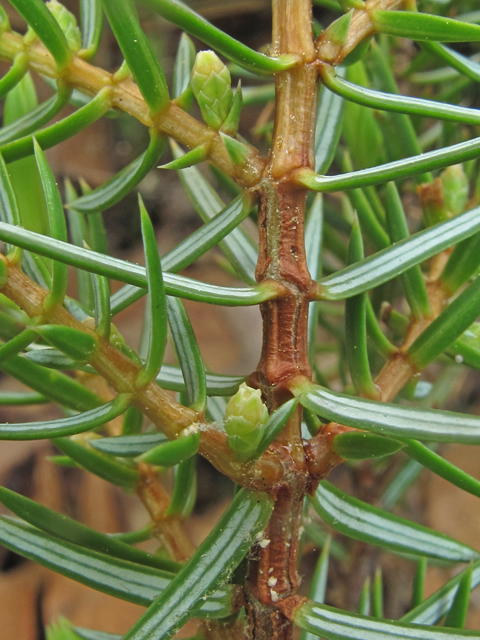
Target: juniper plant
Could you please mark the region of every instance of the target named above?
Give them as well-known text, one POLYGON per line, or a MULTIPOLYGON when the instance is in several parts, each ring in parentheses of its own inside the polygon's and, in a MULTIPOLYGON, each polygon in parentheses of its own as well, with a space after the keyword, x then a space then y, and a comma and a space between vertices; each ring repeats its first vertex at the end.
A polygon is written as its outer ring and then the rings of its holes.
MULTIPOLYGON (((146 7, 182 30, 171 88, 130 0, 79 0, 80 22, 56 0, 8 0, 29 26, 24 35, 11 30, 5 8, 0 9, 0 57, 12 64, 0 82, 0 95, 6 98, 0 141, 0 235, 6 250, 1 262, 0 368, 29 387, 28 393, 0 393, 0 404, 58 403, 66 417, 50 421, 0 424, 0 440, 50 439, 66 461, 138 495, 152 520, 143 530, 119 536, 105 535, 2 487, 0 500, 16 517, 0 516, 0 542, 8 548, 91 587, 147 608, 124 640, 167 640, 190 618, 204 619, 198 637, 287 640, 296 624, 306 639, 438 639, 480 635, 463 629, 471 589, 480 582, 479 552, 449 537, 392 514, 390 508, 423 466, 480 498, 480 483, 430 449, 429 443, 480 444, 480 417, 429 408, 447 398, 458 366, 480 369, 479 172, 480 138, 474 138, 480 119, 472 89, 480 79, 480 68, 474 43, 480 41, 480 14, 466 2, 397 0, 316 0, 327 28, 312 20, 311 0, 272 0, 272 41, 265 53, 256 52, 215 27, 178 0, 141 0, 146 7), (338 541, 325 541, 308 598, 298 595, 301 538, 325 539, 325 526, 350 538, 419 560, 411 607, 400 620, 382 620, 380 573, 374 579, 371 617, 368 580, 356 614, 324 605, 330 551, 338 553, 338 541), (145 251, 145 267, 107 255, 101 212, 120 201, 157 167, 170 142, 174 160, 161 166, 177 173, 204 225, 160 259, 151 222, 141 198, 138 206, 145 251), (67 182, 64 203, 44 152, 121 110, 148 128, 151 141, 143 154, 102 186, 79 193, 67 182), (264 343, 256 372, 235 376, 207 373, 182 299, 232 306, 261 305, 264 343), (195 455, 203 456, 238 485, 230 506, 197 550, 190 542, 186 522, 195 501, 195 455), (400 469, 382 497, 383 510, 344 493, 325 479, 338 464, 396 456, 413 460, 400 469), (243 286, 217 286, 178 275, 182 269, 218 244, 243 286), (272 144, 266 157, 247 141, 241 118, 242 106, 275 100, 274 121, 259 132, 272 144), (111 322, 116 314, 147 295, 143 354, 134 353, 111 322), (100 40, 103 11, 126 62, 113 73, 92 63, 100 40), (470 564, 426 600, 422 595, 427 559, 470 564), (418 49, 404 75, 404 84, 420 98, 401 95, 392 69, 400 39, 414 40, 418 49), (30 73, 37 74, 55 89, 52 97, 37 107, 30 73), (205 161, 232 200, 226 205, 195 165, 205 161), (84 370, 111 386, 110 402, 82 384, 84 370), (406 223, 416 185, 424 221, 406 223), (166 553, 152 556, 132 544, 154 537, 166 553), (67 266, 77 269, 78 299, 67 297, 67 266), (178 356, 179 367, 162 364, 169 334, 178 356), (241 224, 248 216, 258 219, 258 246, 241 224), (171 467, 176 473, 171 496, 162 483, 162 474, 171 467), (420 380, 421 372, 435 360, 436 381, 420 380), (34 176, 40 176, 42 199, 33 198, 34 176), (68 102, 77 109, 50 125, 68 102), (196 99, 204 122, 189 115, 196 99), (205 44, 198 55, 187 33, 205 44), (111 296, 109 278, 125 285, 111 296), (327 361, 322 355, 327 348, 337 355, 327 361), (301 519, 315 510, 321 520, 301 519), (232 86, 232 77, 241 76, 243 85, 232 86), (460 54, 450 43, 465 43, 460 54)), ((72 627, 65 620, 48 628, 50 639, 112 640, 118 636, 72 627)))

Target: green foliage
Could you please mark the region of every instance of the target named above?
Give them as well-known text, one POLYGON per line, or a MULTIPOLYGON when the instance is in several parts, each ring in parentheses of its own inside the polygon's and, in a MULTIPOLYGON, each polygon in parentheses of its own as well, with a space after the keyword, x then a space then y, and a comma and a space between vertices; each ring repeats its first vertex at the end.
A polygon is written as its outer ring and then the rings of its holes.
POLYGON ((65 35, 58 21, 41 0, 33 0, 30 2, 27 0, 16 0, 11 3, 26 21, 29 26, 40 39, 52 55, 59 70, 63 70, 71 60, 71 51, 65 35))
POLYGON ((46 636, 47 640, 76 640, 76 635, 72 628, 72 625, 65 619, 61 619, 57 622, 53 622, 46 630, 46 636))
POLYGON ((362 502, 345 494, 326 481, 322 481, 316 492, 312 502, 315 509, 323 519, 336 529, 356 539, 375 544, 379 546, 396 552, 429 557, 450 561, 461 562, 467 562, 478 557, 478 553, 469 547, 438 533, 362 502))
POLYGON ((242 490, 237 494, 217 525, 189 561, 147 611, 127 633, 124 640, 138 638, 138 640, 170 638, 199 607, 204 596, 211 593, 217 582, 225 580, 243 558, 257 536, 265 528, 273 508, 273 500, 265 494, 253 494, 242 490))
POLYGON ((133 74, 149 108, 154 115, 165 109, 169 102, 169 95, 163 71, 144 32, 139 24, 134 5, 128 0, 114 1, 106 0, 103 4, 108 19, 127 63, 133 74))
MULTIPOLYGON (((315 0, 315 27, 320 37, 312 42, 309 14, 299 34, 303 2, 273 0, 274 39, 270 49, 256 51, 227 34, 179 0, 142 0, 142 12, 134 0, 79 0, 75 16, 57 0, 7 0, 28 25, 24 34, 13 32, 5 10, 0 6, 0 57, 11 65, 0 81, 0 97, 5 99, 0 137, 0 237, 6 249, 0 263, 0 370, 28 387, 23 392, 0 392, 0 405, 24 406, 53 402, 65 413, 54 420, 0 423, 0 440, 49 440, 60 453, 49 460, 82 469, 140 498, 151 518, 140 530, 109 536, 1 486, 0 502, 17 517, 0 515, 0 541, 6 548, 101 592, 147 607, 124 640, 168 640, 191 618, 207 619, 201 638, 247 637, 240 629, 245 614, 254 637, 278 639, 268 619, 298 626, 303 640, 384 638, 438 640, 480 636, 479 631, 465 631, 471 590, 480 584, 480 552, 454 538, 390 512, 424 468, 479 499, 480 481, 444 459, 438 443, 480 445, 480 417, 447 410, 461 369, 480 369, 480 164, 480 110, 478 105, 480 14, 469 0, 414 3, 315 0), (178 180, 203 225, 160 257, 147 197, 131 209, 143 234, 144 266, 110 255, 102 214, 131 195, 159 162, 178 180), (120 110, 145 126, 143 153, 93 190, 82 180, 58 185, 46 152, 120 110), (264 343, 258 371, 229 375, 209 371, 184 299, 226 307, 263 305, 264 343), (236 483, 235 497, 196 551, 182 528, 196 505, 198 456, 204 456, 236 483), (409 608, 399 620, 390 620, 380 563, 369 576, 357 576, 359 550, 371 548, 417 563, 409 608), (297 552, 311 543, 322 547, 307 600, 292 600, 297 552), (336 562, 359 588, 354 612, 330 607, 329 567, 336 562), (125 341, 112 319, 146 295, 144 328, 137 351, 125 341), (175 58, 157 52, 152 31, 142 25, 145 14, 156 26, 158 15, 182 30, 175 58), (125 61, 114 74, 92 65, 107 21, 125 61), (427 561, 469 565, 425 600, 427 561), (212 249, 222 274, 211 284, 180 273, 212 249), (350 483, 352 496, 322 478, 341 461, 352 479, 369 478, 371 487, 350 483), (257 125, 249 132, 245 107, 262 109, 257 125), (156 538, 158 552, 150 554, 132 545, 156 538), (36 82, 50 86, 50 97, 38 105, 36 82), (422 52, 412 57, 402 43, 405 38, 417 42, 422 52), (78 299, 70 297, 69 277, 75 272, 78 299), (399 50, 408 63, 398 85, 399 50), (112 296, 110 279, 124 284, 112 296), (203 123, 191 116, 199 106, 203 123), (105 399, 105 380, 114 392, 105 399), (303 504, 304 528, 297 519, 303 504), (174 158, 161 159, 170 147, 174 158)), ((117 640, 120 636, 76 627, 64 619, 48 623, 46 640, 117 640)))

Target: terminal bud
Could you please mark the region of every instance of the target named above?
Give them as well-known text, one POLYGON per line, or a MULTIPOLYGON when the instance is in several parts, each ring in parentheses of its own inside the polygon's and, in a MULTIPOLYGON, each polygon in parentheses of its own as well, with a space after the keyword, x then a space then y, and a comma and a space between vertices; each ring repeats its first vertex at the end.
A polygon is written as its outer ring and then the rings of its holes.
POLYGON ((263 436, 263 428, 269 417, 268 410, 261 398, 261 391, 252 388, 242 383, 238 391, 227 404, 224 421, 224 428, 227 433, 229 446, 242 459, 247 459, 256 450, 263 436))
POLYGON ((232 106, 233 98, 230 73, 227 68, 212 50, 198 52, 192 72, 191 83, 193 92, 201 110, 204 119, 208 126, 218 131, 229 114, 232 106))

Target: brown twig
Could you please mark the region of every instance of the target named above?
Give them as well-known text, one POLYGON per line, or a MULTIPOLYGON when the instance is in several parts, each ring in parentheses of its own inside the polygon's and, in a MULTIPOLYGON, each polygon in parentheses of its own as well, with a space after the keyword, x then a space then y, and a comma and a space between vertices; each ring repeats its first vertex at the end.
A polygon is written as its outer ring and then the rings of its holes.
MULTIPOLYGON (((285 472, 282 462, 268 452, 255 462, 243 462, 236 459, 227 442, 226 434, 215 425, 206 421, 204 416, 174 401, 155 381, 138 390, 135 383, 140 367, 121 352, 107 340, 100 339, 98 351, 89 363, 106 379, 117 393, 132 393, 132 404, 145 414, 170 439, 175 439, 181 435, 184 429, 194 425, 200 430, 200 452, 222 472, 238 483, 251 489, 264 490, 273 486, 281 480, 285 472)), ((29 278, 14 264, 9 264, 8 259, 1 257, 7 266, 8 280, 1 292, 12 300, 32 318, 43 314, 44 320, 52 324, 67 326, 94 335, 87 324, 78 322, 65 308, 58 306, 44 314, 43 302, 47 292, 29 278)))
MULTIPOLYGON (((266 163, 254 148, 250 146, 250 153, 244 162, 235 165, 231 160, 219 133, 215 132, 191 116, 172 101, 167 109, 153 119, 136 83, 130 79, 116 80, 113 74, 88 63, 77 56, 73 56, 71 64, 62 73, 62 81, 88 95, 95 96, 105 87, 112 87, 112 107, 130 114, 149 128, 153 127, 190 148, 208 143, 209 160, 243 186, 248 188, 256 185, 260 180, 266 163)), ((27 47, 21 35, 11 32, 5 32, 0 35, 0 58, 12 61, 17 54, 26 51, 28 55, 30 68, 40 74, 55 79, 59 77, 55 61, 44 45, 37 41, 27 47)))
POLYGON ((138 466, 141 479, 136 489, 137 494, 147 509, 154 525, 154 534, 164 547, 172 559, 181 562, 188 560, 195 551, 195 547, 186 532, 180 519, 175 516, 169 517, 165 515, 170 503, 170 496, 159 479, 158 472, 150 465, 141 462, 138 466))
POLYGON ((328 29, 323 32, 318 38, 316 42, 316 48, 319 63, 328 63, 336 66, 342 63, 345 58, 364 39, 371 36, 375 33, 374 28, 369 15, 369 11, 374 10, 394 10, 399 9, 404 5, 406 0, 367 0, 364 9, 354 10, 351 20, 346 40, 342 44, 332 40, 328 29))

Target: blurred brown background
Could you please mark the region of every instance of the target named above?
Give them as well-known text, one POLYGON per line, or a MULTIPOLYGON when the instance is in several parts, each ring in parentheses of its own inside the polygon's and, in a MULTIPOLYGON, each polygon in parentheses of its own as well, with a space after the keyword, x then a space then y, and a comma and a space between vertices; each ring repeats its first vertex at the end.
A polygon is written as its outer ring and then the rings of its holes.
MULTIPOLYGON (((42 640, 44 623, 62 614, 77 625, 123 634, 142 612, 141 608, 101 594, 35 565, 0 547, 0 640, 42 640)), ((45 459, 53 451, 47 442, 5 442, 0 444, 0 480, 2 484, 101 531, 115 532, 132 530, 146 524, 146 513, 134 497, 126 496, 100 479, 79 470, 57 467, 45 459)), ((81 176, 95 188, 141 153, 147 144, 145 129, 124 115, 115 120, 103 119, 82 134, 48 152, 48 159, 60 181, 68 176, 75 184, 81 176)), ((261 328, 259 312, 256 308, 229 309, 187 302, 187 308, 207 367, 216 372, 247 373, 254 369, 259 355, 261 328)), ((475 499, 429 473, 424 473, 419 484, 409 493, 400 512, 480 549, 480 511, 475 499)), ((199 220, 173 173, 153 170, 139 187, 155 223, 160 253, 164 253, 199 226, 199 220)), ((256 48, 269 41, 269 0, 201 0, 194 5, 219 26, 256 48)), ((199 465, 199 497, 189 532, 196 544, 204 537, 230 497, 232 486, 204 462, 199 465)), ((116 256, 143 263, 136 197, 133 193, 105 215, 111 250, 116 256)), ((358 580, 352 580, 352 565, 332 564, 332 587, 329 591, 329 601, 338 606, 355 606, 365 574, 373 571, 379 556, 357 545, 353 561, 356 568, 361 567, 358 580)), ((386 615, 400 615, 408 600, 414 565, 385 555, 381 560, 385 573, 386 615)), ((146 14, 145 27, 170 73, 179 33, 163 21, 146 14)), ((211 252, 184 272, 191 277, 224 284, 238 284, 217 268, 219 254, 211 252)), ((133 348, 137 347, 142 324, 143 304, 142 300, 117 317, 115 323, 133 348)), ((20 409, 1 409, 0 422, 47 419, 60 415, 50 404, 20 409)), ((446 457, 480 479, 478 448, 454 446, 444 449, 446 457)), ((370 468, 366 465, 354 474, 348 468, 337 472, 337 481, 355 493, 354 478, 362 482, 364 496, 376 497, 370 468)), ((107 69, 116 69, 121 61, 113 39, 106 33, 95 63, 107 69)), ((432 591, 452 574, 442 567, 429 570, 428 590, 432 591)), ((310 544, 302 572, 308 576, 316 556, 316 549, 310 544)), ((22 386, 2 375, 0 389, 19 390, 22 386)), ((6 2, 2 1, 12 18, 13 28, 23 30, 22 22, 6 2)), ((463 396, 468 392, 476 402, 475 381, 463 385, 463 396)), ((480 624, 480 616, 475 614, 478 597, 474 595, 471 627, 480 624)), ((41 81, 37 83, 40 100, 49 96, 49 91, 41 81)), ((257 113, 246 109, 245 118, 253 126, 257 113)), ((73 11, 77 12, 77 1, 64 2, 73 11)), ((181 635, 189 635, 194 629, 190 626, 181 635)))
MULTIPOLYGON (((44 623, 63 615, 79 626, 123 634, 141 614, 142 608, 104 595, 40 567, 0 547, 0 640, 42 640, 44 623)), ((78 470, 58 467, 44 459, 54 451, 48 442, 3 442, 0 447, 0 483, 104 532, 128 531, 146 525, 148 515, 135 496, 127 496, 101 479, 78 470)), ((84 133, 49 151, 48 159, 61 184, 66 176, 76 184, 82 176, 93 187, 98 186, 140 154, 148 143, 148 132, 127 115, 113 120, 103 119, 87 129, 84 133)), ((228 373, 246 373, 255 368, 260 346, 260 316, 257 308, 218 308, 186 301, 186 305, 207 366, 214 371, 228 373)), ((202 224, 173 173, 154 171, 139 186, 156 227, 159 248, 162 255, 202 224)), ((136 195, 132 194, 105 214, 111 252, 122 258, 144 263, 136 195)), ((232 484, 222 480, 206 462, 199 465, 199 485, 198 500, 191 527, 191 539, 198 544, 206 534, 231 496, 232 484)), ((251 10, 259 5, 258 1, 227 3, 229 2, 199 2, 199 8, 225 28, 236 15, 240 32, 249 23, 250 40, 256 34, 251 28, 251 10)), ((149 15, 144 25, 155 47, 165 62, 167 75, 171 74, 179 33, 165 22, 149 15)), ((131 346, 137 348, 142 327, 143 300, 116 316, 115 323, 131 346)), ((186 271, 190 277, 225 284, 240 284, 217 268, 219 253, 211 252, 186 271)), ((60 415, 53 405, 0 409, 0 422, 50 419, 60 415)), ((122 60, 107 27, 94 64, 110 70, 117 69, 122 60)), ((1 2, 10 15, 13 29, 23 32, 24 24, 6 1, 1 2)), ((21 390, 20 383, 0 375, 0 389, 21 390)), ((40 102, 52 93, 40 79, 34 77, 40 102)), ((78 1, 63 3, 77 14, 78 1)), ((75 295, 75 281, 71 277, 71 295, 75 295)), ((193 625, 182 634, 189 635, 195 630, 193 625)), ((57 118, 64 116, 73 110, 68 107, 57 118)), ((8 67, 5 63, 0 63, 2 75, 8 67)), ((268 2, 266 2, 265 20, 268 25, 268 2)), ((174 355, 171 350, 167 358, 172 363, 174 355)))

